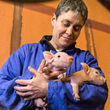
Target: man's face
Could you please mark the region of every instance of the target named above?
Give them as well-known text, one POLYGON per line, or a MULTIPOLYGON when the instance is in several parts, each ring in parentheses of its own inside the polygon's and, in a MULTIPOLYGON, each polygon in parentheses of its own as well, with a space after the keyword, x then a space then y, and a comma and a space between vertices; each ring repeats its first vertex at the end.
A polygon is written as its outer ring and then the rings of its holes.
POLYGON ((84 23, 83 19, 81 15, 77 14, 73 11, 69 10, 71 11, 65 12, 63 12, 56 20, 56 15, 54 14, 52 18, 53 32, 53 36, 51 41, 50 41, 51 43, 54 47, 55 48, 60 50, 61 48, 61 50, 68 46, 76 41, 80 33, 82 26, 83 28, 84 23))

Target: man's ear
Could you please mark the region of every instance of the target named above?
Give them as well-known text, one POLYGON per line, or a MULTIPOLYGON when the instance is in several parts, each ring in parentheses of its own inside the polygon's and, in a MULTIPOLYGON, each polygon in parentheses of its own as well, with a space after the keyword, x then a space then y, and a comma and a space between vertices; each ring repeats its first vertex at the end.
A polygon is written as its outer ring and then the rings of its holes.
POLYGON ((52 25, 53 26, 54 26, 56 21, 56 17, 55 13, 53 13, 51 21, 52 25))

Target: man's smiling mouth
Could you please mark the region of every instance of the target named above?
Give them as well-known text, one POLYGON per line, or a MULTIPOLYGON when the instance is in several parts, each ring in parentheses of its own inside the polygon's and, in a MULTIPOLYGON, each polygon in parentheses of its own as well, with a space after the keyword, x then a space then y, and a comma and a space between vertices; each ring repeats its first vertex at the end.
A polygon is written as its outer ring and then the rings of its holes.
POLYGON ((73 40, 69 37, 66 37, 62 36, 65 40, 73 40))

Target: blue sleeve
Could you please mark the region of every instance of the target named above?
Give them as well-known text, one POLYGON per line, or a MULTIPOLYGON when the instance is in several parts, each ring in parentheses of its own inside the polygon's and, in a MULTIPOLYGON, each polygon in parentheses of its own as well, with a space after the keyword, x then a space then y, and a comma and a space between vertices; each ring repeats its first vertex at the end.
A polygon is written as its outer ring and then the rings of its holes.
MULTIPOLYGON (((108 90, 106 82, 104 85, 100 86, 89 84, 85 84, 79 87, 79 94, 81 98, 80 101, 75 101, 72 95, 72 89, 69 83, 53 81, 49 81, 48 90, 47 100, 48 104, 47 110, 54 110, 55 107, 56 109, 57 110, 88 110, 102 110, 104 106, 108 96, 108 90)), ((86 63, 90 66, 98 69, 102 75, 103 76, 104 76, 103 72, 101 70, 98 66, 98 65, 97 61, 88 51, 82 55, 81 54, 81 58, 80 55, 74 60, 78 59, 78 64, 79 62, 81 63, 82 61, 86 63)), ((77 68, 79 68, 80 64, 79 65, 77 68)), ((76 60, 75 62, 77 62, 76 60)), ((76 65, 78 65, 77 63, 76 65)))
POLYGON ((22 73, 23 66, 25 57, 25 53, 23 52, 23 48, 25 47, 20 47, 22 48, 19 48, 16 52, 11 55, 1 68, 0 71, 0 108, 3 110, 25 110, 26 108, 31 106, 33 102, 34 101, 24 101, 24 99, 20 96, 16 94, 16 90, 14 90, 14 86, 17 85, 15 82, 16 79, 30 79, 30 76, 23 76, 22 73))

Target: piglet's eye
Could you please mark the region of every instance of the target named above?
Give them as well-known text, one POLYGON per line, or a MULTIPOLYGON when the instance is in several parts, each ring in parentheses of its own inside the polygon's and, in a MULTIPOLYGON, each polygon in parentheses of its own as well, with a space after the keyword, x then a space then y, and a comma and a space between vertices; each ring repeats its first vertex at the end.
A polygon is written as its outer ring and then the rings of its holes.
POLYGON ((60 58, 60 55, 58 55, 58 58, 60 58))
POLYGON ((98 74, 97 70, 95 73, 98 74))

